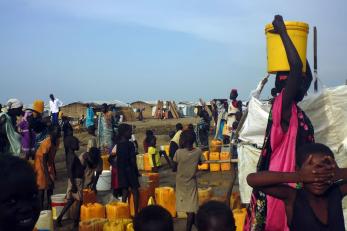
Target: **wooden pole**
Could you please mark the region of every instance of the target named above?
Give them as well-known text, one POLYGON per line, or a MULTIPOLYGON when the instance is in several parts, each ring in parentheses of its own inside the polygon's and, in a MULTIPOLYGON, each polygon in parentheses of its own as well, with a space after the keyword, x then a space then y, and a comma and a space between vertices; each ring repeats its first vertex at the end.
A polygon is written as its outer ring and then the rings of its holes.
POLYGON ((318 67, 317 58, 317 29, 318 28, 314 27, 314 92, 317 92, 318 90, 318 76, 317 69, 318 71, 317 65, 318 67))

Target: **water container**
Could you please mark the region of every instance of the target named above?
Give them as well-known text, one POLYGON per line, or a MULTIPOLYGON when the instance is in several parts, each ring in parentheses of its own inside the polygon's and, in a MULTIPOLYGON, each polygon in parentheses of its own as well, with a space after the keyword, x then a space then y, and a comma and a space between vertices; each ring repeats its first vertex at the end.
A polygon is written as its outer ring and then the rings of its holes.
POLYGON ((145 154, 144 155, 144 160, 143 158, 144 166, 144 170, 147 171, 151 171, 152 169, 150 162, 150 157, 147 153, 145 154))
POLYGON ((161 206, 167 210, 168 210, 172 217, 176 217, 176 197, 174 189, 170 187, 160 187, 155 189, 155 200, 157 205, 161 206))
POLYGON ((97 201, 96 193, 93 190, 89 189, 83 189, 83 203, 85 204, 92 203, 96 203, 97 201))
POLYGON ((111 220, 118 219, 126 219, 130 218, 130 209, 128 204, 127 203, 117 202, 112 202, 106 205, 106 211, 107 219, 113 219, 111 220))
POLYGON ((150 195, 153 196, 154 196, 155 188, 159 187, 159 173, 143 173, 142 176, 143 180, 146 180, 148 182, 148 186, 150 190, 150 195))
POLYGON ((243 231, 245 220, 247 212, 245 208, 241 209, 237 209, 233 210, 234 220, 235 218, 236 231, 243 231))
POLYGON ((52 211, 50 210, 44 210, 46 211, 41 211, 40 216, 35 226, 38 231, 54 231, 53 226, 52 211))
POLYGON ((99 177, 96 188, 97 188, 97 191, 107 191, 111 190, 111 171, 105 169, 99 177))
POLYGON ((108 222, 108 220, 103 218, 96 218, 91 220, 81 221, 79 224, 79 231, 103 231, 103 227, 106 222, 108 222))
POLYGON ((94 203, 90 204, 85 204, 81 206, 81 213, 80 217, 81 221, 84 221, 96 218, 105 218, 105 207, 102 205, 97 203, 94 203))
MULTIPOLYGON (((52 214, 53 220, 56 220, 58 218, 61 213, 63 209, 66 204, 66 198, 65 200, 66 195, 64 194, 56 194, 51 196, 51 200, 52 214)), ((67 219, 68 215, 66 212, 63 217, 63 219, 67 219)))
POLYGON ((212 188, 210 187, 206 188, 198 188, 199 205, 201 205, 211 200, 211 199, 213 195, 212 188))
MULTIPOLYGON (((140 210, 147 206, 149 200, 151 196, 151 189, 148 187, 140 187, 139 190, 139 210, 140 210)), ((129 198, 130 214, 133 216, 135 216, 134 201, 133 194, 131 194, 129 198)))
POLYGON ((144 169, 144 154, 139 154, 137 155, 136 156, 136 161, 138 170, 143 171, 144 169))
POLYGON ((215 139, 211 141, 210 150, 210 152, 221 152, 222 145, 223 145, 222 141, 215 139))
MULTIPOLYGON (((207 164, 204 164, 198 165, 198 170, 208 170, 209 168, 209 164, 205 163, 207 164)), ((209 153, 210 152, 207 151, 203 152, 203 157, 204 155, 205 160, 209 160, 209 153)))
POLYGON ((132 220, 130 219, 119 219, 115 220, 112 220, 104 224, 103 231, 130 231, 132 230, 127 228, 130 227, 128 228, 132 227, 128 225, 132 223, 132 220))
MULTIPOLYGON (((289 71, 290 69, 285 49, 282 40, 278 34, 272 33, 274 29, 273 24, 267 24, 265 30, 267 42, 267 68, 269 73, 275 73, 279 71, 289 71)), ((285 24, 288 34, 297 50, 301 60, 303 64, 303 72, 307 71, 306 70, 306 60, 307 42, 307 38, 309 30, 309 26, 307 23, 299 22, 286 21, 285 24)))
MULTIPOLYGON (((221 164, 217 163, 211 163, 210 166, 210 170, 211 172, 215 172, 220 171, 221 164)), ((220 160, 220 153, 218 152, 210 152, 210 157, 209 155, 210 160, 220 160)))
MULTIPOLYGON (((230 152, 221 152, 220 155, 220 160, 230 160, 231 158, 230 152)), ((221 171, 230 171, 231 169, 231 163, 221 163, 221 171)))

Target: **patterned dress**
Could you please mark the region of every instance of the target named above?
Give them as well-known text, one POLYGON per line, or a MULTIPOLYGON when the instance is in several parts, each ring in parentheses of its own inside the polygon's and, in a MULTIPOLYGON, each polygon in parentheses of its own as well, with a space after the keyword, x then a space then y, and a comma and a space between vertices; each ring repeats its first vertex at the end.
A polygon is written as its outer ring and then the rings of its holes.
MULTIPOLYGON (((295 171, 296 159, 296 150, 301 146, 305 144, 314 142, 314 129, 309 119, 303 111, 299 108, 295 102, 292 103, 291 117, 290 119, 288 131, 284 132, 281 126, 281 119, 283 90, 282 93, 276 97, 269 115, 268 123, 262 152, 257 167, 257 171, 270 171, 293 172, 295 171)), ((246 222, 244 228, 245 231, 279 230, 289 230, 285 213, 285 207, 283 202, 272 197, 266 195, 260 191, 254 190, 252 194, 251 201, 247 214, 246 222)))

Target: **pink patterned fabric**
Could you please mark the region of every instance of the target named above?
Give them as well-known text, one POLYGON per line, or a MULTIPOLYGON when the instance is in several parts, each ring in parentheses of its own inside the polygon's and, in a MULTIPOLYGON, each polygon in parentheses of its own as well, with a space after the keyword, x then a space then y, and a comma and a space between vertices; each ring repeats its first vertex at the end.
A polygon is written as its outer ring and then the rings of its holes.
MULTIPOLYGON (((281 126, 282 111, 282 107, 283 91, 275 100, 272 111, 273 125, 271 129, 271 146, 272 152, 270 164, 269 171, 290 172, 295 172, 296 160, 295 156, 296 150, 296 142, 297 138, 298 126, 297 107, 295 102, 292 103, 291 114, 290 122, 289 127, 287 132, 284 132, 281 126)), ((270 196, 267 196, 267 211, 266 226, 265 230, 270 231, 289 231, 289 228, 287 226, 287 220, 285 210, 285 206, 283 201, 276 199, 270 196)))

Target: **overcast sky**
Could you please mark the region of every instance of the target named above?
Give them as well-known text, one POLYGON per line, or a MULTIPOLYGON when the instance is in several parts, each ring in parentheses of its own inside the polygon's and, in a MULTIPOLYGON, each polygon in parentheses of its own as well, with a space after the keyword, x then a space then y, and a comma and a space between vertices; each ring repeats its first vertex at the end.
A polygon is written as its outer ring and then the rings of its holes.
MULTIPOLYGON (((139 1, 91 0, 0 0, 0 102, 4 103, 8 98, 16 97, 29 104, 36 98, 47 100, 49 93, 53 93, 64 102, 117 99, 125 102, 129 102, 140 99, 146 100, 163 99, 186 100, 196 101, 201 97, 205 99, 228 97, 231 88, 238 88, 241 98, 246 99, 250 91, 266 73, 266 47, 264 31, 265 25, 271 22, 275 14, 282 14, 284 19, 307 22, 310 26, 308 57, 312 62, 313 26, 318 27, 318 45, 319 77, 325 86, 335 86, 346 83, 347 75, 347 26, 347 0, 294 0, 288 1, 271 0, 267 1, 243 0, 208 1, 200 0, 143 0, 139 1)), ((264 96, 269 95, 267 88, 264 96)), ((272 80, 268 85, 274 85, 272 80)))

